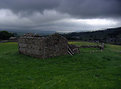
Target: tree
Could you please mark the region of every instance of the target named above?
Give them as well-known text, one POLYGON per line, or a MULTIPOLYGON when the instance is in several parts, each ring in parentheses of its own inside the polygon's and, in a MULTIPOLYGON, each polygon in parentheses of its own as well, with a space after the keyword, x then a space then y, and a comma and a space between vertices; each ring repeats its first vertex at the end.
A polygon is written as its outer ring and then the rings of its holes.
POLYGON ((0 31, 0 39, 3 40, 8 40, 11 36, 15 36, 13 34, 8 32, 9 31, 0 31))

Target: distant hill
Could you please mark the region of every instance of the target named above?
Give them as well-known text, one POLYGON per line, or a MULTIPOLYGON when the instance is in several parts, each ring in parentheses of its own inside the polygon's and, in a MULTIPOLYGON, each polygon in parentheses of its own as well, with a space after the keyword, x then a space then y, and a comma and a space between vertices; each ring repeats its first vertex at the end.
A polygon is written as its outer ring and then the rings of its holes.
MULTIPOLYGON (((7 31, 11 33, 15 33, 19 36, 21 36, 25 34, 26 33, 30 33, 42 35, 49 35, 55 33, 55 31, 46 31, 34 30, 21 30, 23 29, 12 30, 8 29, 10 30, 5 29, 5 31, 7 31)), ((3 31, 1 28, 0 31, 3 31)))
POLYGON ((76 32, 70 33, 63 35, 69 40, 75 40, 90 41, 96 41, 108 43, 117 44, 121 44, 121 27, 117 28, 112 28, 104 30, 95 31, 89 32, 76 32))

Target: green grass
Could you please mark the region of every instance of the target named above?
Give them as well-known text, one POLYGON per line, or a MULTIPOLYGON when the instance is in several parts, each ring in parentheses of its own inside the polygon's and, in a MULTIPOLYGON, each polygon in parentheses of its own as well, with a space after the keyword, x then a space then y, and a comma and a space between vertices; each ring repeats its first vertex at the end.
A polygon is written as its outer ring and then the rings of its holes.
POLYGON ((97 43, 89 42, 76 41, 72 41, 68 43, 70 44, 74 44, 79 46, 82 45, 97 45, 97 43))
MULTIPOLYGON (((70 55, 58 57, 46 59, 40 59, 34 58, 27 56, 18 54, 17 43, 1 43, 0 46, 0 89, 121 89, 121 53, 119 53, 121 50, 121 46, 111 45, 106 45, 106 47, 103 52, 97 53, 82 53, 72 56, 68 56, 70 55)), ((95 43, 77 42, 70 42, 70 43, 79 45, 86 44, 91 45, 95 43)))

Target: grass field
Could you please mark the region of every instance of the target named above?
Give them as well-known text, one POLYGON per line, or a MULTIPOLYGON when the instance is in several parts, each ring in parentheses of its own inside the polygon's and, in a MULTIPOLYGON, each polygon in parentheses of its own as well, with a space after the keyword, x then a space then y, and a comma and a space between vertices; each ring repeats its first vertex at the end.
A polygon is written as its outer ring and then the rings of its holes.
MULTIPOLYGON (((121 46, 111 45, 107 44, 105 50, 99 53, 82 53, 72 56, 68 56, 70 55, 58 57, 46 59, 39 59, 30 57, 28 56, 18 54, 17 43, 0 43, 0 89, 121 89, 121 46)), ((71 44, 84 45, 88 44, 89 45, 93 44, 95 43, 81 42, 70 42, 71 44)), ((91 49, 86 50, 90 52, 91 49)), ((83 51, 85 50, 83 49, 79 49, 83 51)))

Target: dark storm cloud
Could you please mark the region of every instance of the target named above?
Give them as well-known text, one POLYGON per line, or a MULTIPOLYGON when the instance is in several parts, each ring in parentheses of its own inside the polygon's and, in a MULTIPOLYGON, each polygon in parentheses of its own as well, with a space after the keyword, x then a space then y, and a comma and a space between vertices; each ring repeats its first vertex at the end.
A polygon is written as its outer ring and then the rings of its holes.
POLYGON ((104 28, 113 27, 117 27, 121 26, 121 10, 120 6, 121 4, 121 0, 0 0, 0 29, 17 29, 28 30, 52 31, 65 32, 80 31, 99 30, 104 28))
POLYGON ((76 16, 77 15, 81 17, 85 17, 87 18, 92 17, 96 18, 94 17, 106 17, 110 16, 108 17, 117 16, 121 16, 121 10, 120 5, 121 7, 121 1, 119 0, 64 0, 64 1, 59 8, 59 10, 72 14, 76 16))
POLYGON ((26 10, 26 11, 28 10, 32 11, 30 10, 41 10, 39 11, 46 9, 51 9, 56 8, 59 4, 59 0, 0 0, 0 8, 3 8, 15 10, 15 11, 26 10))
POLYGON ((27 12, 32 11, 41 11, 41 12, 46 9, 54 9, 61 12, 65 13, 69 13, 70 15, 74 15, 74 16, 90 18, 91 17, 112 17, 116 16, 120 17, 121 15, 121 10, 120 6, 121 4, 121 0, 0 0, 0 8, 4 8, 9 9, 16 11, 29 11, 27 12))

